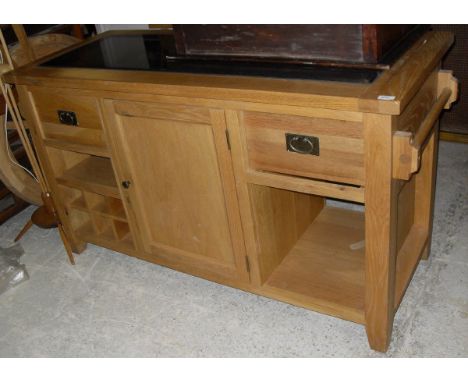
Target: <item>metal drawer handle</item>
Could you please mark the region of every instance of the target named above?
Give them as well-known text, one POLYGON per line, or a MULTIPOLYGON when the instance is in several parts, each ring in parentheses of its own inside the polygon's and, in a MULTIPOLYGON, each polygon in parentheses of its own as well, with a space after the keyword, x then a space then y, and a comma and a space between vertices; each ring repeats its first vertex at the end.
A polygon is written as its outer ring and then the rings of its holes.
POLYGON ((319 155, 319 138, 311 136, 301 135, 286 133, 286 147, 287 151, 298 153, 300 154, 319 155))
POLYGON ((77 117, 75 112, 71 111, 61 110, 57 110, 58 117, 61 124, 63 124, 73 126, 78 126, 78 122, 77 117))

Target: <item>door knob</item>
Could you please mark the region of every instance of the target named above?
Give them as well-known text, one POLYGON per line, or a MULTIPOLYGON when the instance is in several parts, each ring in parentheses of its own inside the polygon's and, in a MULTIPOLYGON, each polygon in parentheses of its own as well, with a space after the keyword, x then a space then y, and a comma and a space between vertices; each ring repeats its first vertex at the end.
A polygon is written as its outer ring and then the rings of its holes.
POLYGON ((122 183, 121 183, 123 187, 123 188, 128 189, 130 187, 131 183, 129 180, 124 180, 126 181, 122 181, 122 183))

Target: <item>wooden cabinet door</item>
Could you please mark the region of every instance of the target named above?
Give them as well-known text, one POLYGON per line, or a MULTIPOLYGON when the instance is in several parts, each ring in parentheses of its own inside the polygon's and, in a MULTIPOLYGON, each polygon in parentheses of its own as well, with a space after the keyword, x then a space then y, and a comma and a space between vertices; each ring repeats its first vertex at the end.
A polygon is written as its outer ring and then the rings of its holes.
POLYGON ((234 179, 226 137, 224 111, 191 106, 108 100, 103 100, 107 134, 112 146, 112 153, 122 193, 136 230, 139 234, 140 250, 152 255, 156 261, 189 273, 233 279, 244 279, 248 277, 236 197, 234 179))

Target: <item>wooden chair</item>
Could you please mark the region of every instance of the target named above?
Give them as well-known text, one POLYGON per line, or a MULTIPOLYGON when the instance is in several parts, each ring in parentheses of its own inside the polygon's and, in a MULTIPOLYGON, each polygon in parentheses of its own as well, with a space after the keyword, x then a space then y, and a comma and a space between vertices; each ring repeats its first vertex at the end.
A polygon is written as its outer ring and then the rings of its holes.
MULTIPOLYGON (((40 205, 42 204, 41 194, 39 184, 28 173, 25 169, 30 166, 25 149, 22 145, 19 134, 11 122, 7 122, 7 117, 5 114, 5 99, 0 95, 0 184, 0 199, 5 206, 0 212, 0 224, 23 209, 29 204, 40 205), (7 199, 11 199, 13 203, 8 204, 7 199)), ((0 49, 1 56, 0 69, 0 75, 4 72, 9 70, 13 67, 13 63, 10 54, 3 39, 3 35, 0 35, 1 40, 0 49)))
MULTIPOLYGON (((0 224, 2 224, 11 217, 21 211, 29 205, 29 203, 22 199, 16 194, 11 192, 9 188, 2 182, 0 180, 0 203, 2 206, 0 210, 0 224)), ((7 144, 11 150, 12 158, 24 166, 28 166, 28 162, 25 150, 21 143, 19 136, 16 130, 10 130, 7 130, 7 134, 0 134, 0 144, 5 145, 7 144)), ((0 123, 3 123, 2 118, 0 118, 0 123)), ((4 151, 2 150, 2 154, 6 152, 4 151)))
MULTIPOLYGON (((0 176, 14 194, 23 196, 34 204, 40 206, 34 213, 15 239, 15 241, 19 240, 29 229, 34 224, 42 228, 58 227, 63 242, 71 263, 74 264, 74 260, 70 245, 60 222, 57 216, 40 167, 28 136, 25 124, 20 113, 13 90, 9 86, 4 84, 0 81, 3 95, 13 120, 14 125, 23 145, 25 151, 30 161, 34 176, 30 177, 27 169, 21 167, 12 156, 6 140, 0 149, 0 160, 1 166, 0 176)), ((76 37, 57 35, 40 35, 29 39, 22 25, 13 25, 13 29, 18 39, 19 44, 10 50, 7 45, 1 31, 0 35, 1 51, 3 60, 0 74, 4 71, 25 65, 37 59, 62 49, 80 41, 76 37)))
MULTIPOLYGON (((0 75, 4 72, 26 64, 36 59, 64 48, 79 41, 76 37, 59 34, 49 34, 33 36, 29 39, 22 25, 12 25, 13 29, 18 39, 18 44, 8 47, 0 30, 0 36, 1 42, 0 47, 0 51, 3 61, 0 65, 0 75)), ((25 171, 23 167, 18 163, 18 159, 22 160, 26 166, 27 164, 24 147, 22 149, 23 156, 18 157, 19 151, 16 156, 12 153, 7 140, 5 138, 5 120, 1 118, 1 123, 2 133, 0 137, 0 181, 14 196, 15 200, 22 200, 27 203, 39 206, 42 205, 41 191, 38 182, 25 171)), ((19 138, 14 125, 10 121, 7 125, 11 140, 15 137, 17 143, 19 138)), ((0 116, 4 115, 5 107, 5 99, 0 95, 0 116)), ((5 190, 3 194, 7 195, 10 193, 5 190)))

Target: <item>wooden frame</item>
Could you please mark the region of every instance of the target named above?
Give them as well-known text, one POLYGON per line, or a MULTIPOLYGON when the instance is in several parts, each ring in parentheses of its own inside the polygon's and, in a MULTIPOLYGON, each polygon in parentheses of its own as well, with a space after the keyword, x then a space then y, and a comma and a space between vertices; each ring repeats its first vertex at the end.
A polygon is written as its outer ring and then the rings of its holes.
MULTIPOLYGON (((390 342, 394 316, 419 260, 428 256, 430 250, 437 144, 437 119, 441 109, 448 106, 457 98, 457 83, 450 73, 439 72, 440 60, 454 40, 451 34, 428 32, 389 69, 370 85, 325 82, 163 73, 43 68, 35 64, 4 75, 5 80, 16 84, 23 102, 28 104, 28 118, 31 122, 35 146, 65 230, 77 252, 90 242, 241 289, 356 322, 365 325, 370 345, 374 349, 385 352, 390 342), (181 171, 196 162, 217 176, 223 187, 210 186, 206 191, 213 200, 224 200, 230 239, 234 262, 218 263, 215 257, 201 259, 195 251, 181 251, 174 242, 156 245, 156 234, 146 225, 156 223, 154 201, 142 191, 136 192, 130 188, 147 180, 131 166, 137 156, 132 156, 135 146, 122 137, 124 124, 148 124, 149 139, 176 139, 183 123, 194 137, 204 129, 212 155, 198 162, 203 156, 178 155, 173 159, 181 171), (262 145, 252 145, 252 132, 262 122, 254 118, 246 122, 245 113, 280 115, 279 120, 303 124, 323 141, 330 139, 348 160, 354 160, 361 174, 344 182, 337 178, 339 161, 331 162, 326 174, 296 173, 289 167, 271 166, 272 157, 258 152, 270 138, 258 128, 262 145), (81 121, 92 121, 79 128, 90 130, 101 139, 83 141, 82 136, 50 117, 60 105, 75 105, 81 121), (328 206, 323 198, 336 198, 365 207, 359 212, 328 206), (347 133, 341 125, 352 126, 360 148, 347 157, 347 133), (320 130, 315 121, 326 121, 328 130, 320 130), (174 126, 170 129, 150 128, 155 119, 155 126, 174 126), (84 232, 82 228, 88 225, 94 231, 84 232), (57 96, 54 100, 47 100, 47 94, 57 96), (97 104, 97 109, 82 107, 97 104), (49 131, 61 133, 50 137, 49 131)), ((188 171, 186 188, 181 186, 176 192, 181 204, 195 211, 203 198, 202 187, 188 171), (191 190, 201 196, 190 200, 191 190)), ((157 166, 142 165, 149 178, 166 170, 160 158, 157 166)), ((155 161, 150 149, 138 153, 140 163, 155 161)), ((160 188, 165 179, 181 180, 169 173, 153 185, 160 188)), ((160 208, 170 222, 177 212, 160 208)), ((186 218, 195 224, 197 218, 186 218)))

